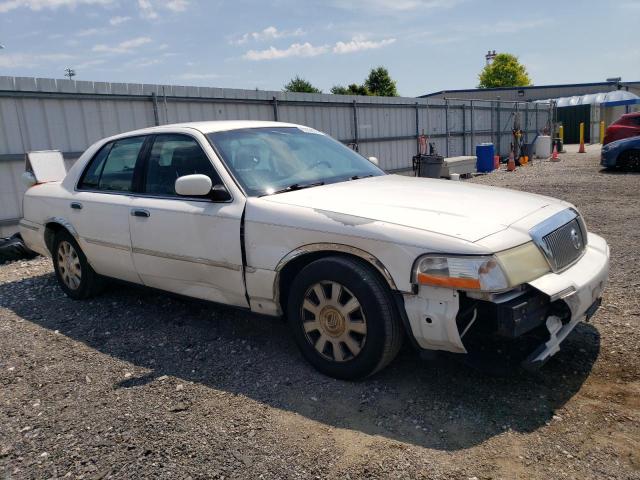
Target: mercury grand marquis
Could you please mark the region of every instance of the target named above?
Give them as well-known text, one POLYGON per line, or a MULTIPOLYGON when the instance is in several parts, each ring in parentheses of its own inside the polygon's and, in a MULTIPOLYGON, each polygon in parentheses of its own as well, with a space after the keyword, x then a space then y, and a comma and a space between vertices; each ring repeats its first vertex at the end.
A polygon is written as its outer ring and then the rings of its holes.
POLYGON ((392 361, 406 336, 417 349, 467 353, 467 340, 474 331, 514 341, 535 331, 542 335, 523 362, 534 369, 559 351, 561 343, 580 321, 588 320, 598 308, 608 274, 609 250, 605 239, 588 232, 583 218, 573 205, 553 198, 476 184, 386 174, 377 164, 313 128, 285 123, 249 121, 210 121, 147 128, 103 139, 88 148, 66 175, 41 181, 34 177, 24 197, 24 216, 20 224, 24 240, 31 249, 51 257, 60 287, 72 299, 85 299, 96 294, 107 277, 287 319, 293 336, 304 357, 323 374, 346 379, 362 378, 377 372, 392 361))

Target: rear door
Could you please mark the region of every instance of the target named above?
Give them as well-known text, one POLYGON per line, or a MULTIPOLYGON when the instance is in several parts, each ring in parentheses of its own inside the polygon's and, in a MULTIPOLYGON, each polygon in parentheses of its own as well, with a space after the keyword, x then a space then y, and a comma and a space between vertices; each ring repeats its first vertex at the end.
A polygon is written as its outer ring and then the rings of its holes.
POLYGON ((147 135, 119 139, 105 144, 88 164, 77 185, 69 205, 69 219, 79 234, 81 247, 93 268, 100 274, 129 281, 140 283, 140 279, 134 267, 131 252, 131 241, 129 227, 129 220, 135 169, 138 159, 143 157, 147 135))
POLYGON ((189 198, 178 196, 175 192, 175 181, 178 177, 191 174, 202 174, 210 176, 213 185, 223 183, 208 157, 196 138, 190 135, 169 133, 154 136, 143 169, 140 192, 136 194, 130 206, 131 213, 129 217, 133 257, 136 269, 145 285, 189 296, 237 306, 248 306, 245 295, 240 238, 241 219, 245 201, 244 197, 225 202, 217 203, 207 198, 189 198))

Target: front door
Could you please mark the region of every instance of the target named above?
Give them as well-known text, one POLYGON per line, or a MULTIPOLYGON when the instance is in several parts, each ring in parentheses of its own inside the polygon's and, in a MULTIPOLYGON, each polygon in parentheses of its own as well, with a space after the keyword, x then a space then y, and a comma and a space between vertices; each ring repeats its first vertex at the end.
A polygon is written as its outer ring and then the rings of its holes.
POLYGON ((191 174, 205 174, 211 178, 213 185, 222 183, 211 162, 195 138, 184 134, 160 134, 155 137, 143 170, 141 192, 134 197, 130 206, 131 213, 129 217, 133 258, 136 269, 145 285, 189 296, 237 306, 248 306, 245 294, 240 237, 241 218, 244 205, 244 198, 238 198, 228 202, 216 203, 207 198, 187 198, 178 196, 175 192, 175 181, 178 177, 191 174))

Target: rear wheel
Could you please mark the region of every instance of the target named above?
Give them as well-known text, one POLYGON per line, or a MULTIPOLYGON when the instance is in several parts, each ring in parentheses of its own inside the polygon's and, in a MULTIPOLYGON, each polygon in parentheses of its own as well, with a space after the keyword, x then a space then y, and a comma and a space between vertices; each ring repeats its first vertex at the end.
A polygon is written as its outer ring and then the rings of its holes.
POLYGON ((65 230, 60 230, 54 238, 52 255, 55 273, 60 286, 65 293, 70 297, 76 299, 83 299, 91 297, 95 295, 100 291, 102 284, 101 278, 91 267, 75 239, 65 230))
POLYGON ((314 261, 303 269, 294 280, 288 299, 288 318, 295 339, 304 356, 313 366, 326 375, 344 379, 357 379, 373 374, 387 365, 396 355, 402 343, 403 332, 388 288, 373 269, 361 261, 345 257, 336 256, 314 261))

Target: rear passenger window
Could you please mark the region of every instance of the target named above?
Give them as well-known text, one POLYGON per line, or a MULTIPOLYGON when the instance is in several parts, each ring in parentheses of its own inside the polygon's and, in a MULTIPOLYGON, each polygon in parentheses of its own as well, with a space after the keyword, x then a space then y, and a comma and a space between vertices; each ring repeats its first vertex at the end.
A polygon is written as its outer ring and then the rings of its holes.
POLYGON ((144 192, 149 194, 175 196, 175 180, 182 176, 193 174, 203 174, 210 177, 213 185, 222 183, 209 159, 196 140, 188 136, 175 134, 156 135, 146 168, 144 184, 144 192))
POLYGON ((97 189, 102 171, 106 159, 113 144, 108 144, 104 146, 92 160, 89 166, 85 171, 78 187, 84 189, 97 189))
POLYGON ((131 192, 132 186, 133 174, 138 156, 146 137, 135 137, 118 140, 104 146, 93 159, 77 188, 84 189, 123 192, 131 192))

